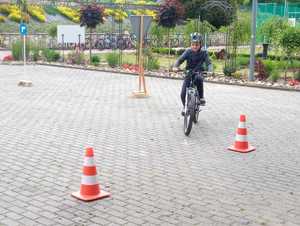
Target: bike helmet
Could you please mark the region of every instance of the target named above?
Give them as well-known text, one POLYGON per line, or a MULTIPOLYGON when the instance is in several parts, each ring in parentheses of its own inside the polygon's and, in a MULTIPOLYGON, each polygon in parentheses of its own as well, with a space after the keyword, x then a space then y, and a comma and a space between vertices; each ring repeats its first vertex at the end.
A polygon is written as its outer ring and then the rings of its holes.
POLYGON ((198 43, 202 44, 202 37, 199 33, 195 32, 196 33, 192 33, 190 36, 191 38, 191 42, 194 43, 198 43))

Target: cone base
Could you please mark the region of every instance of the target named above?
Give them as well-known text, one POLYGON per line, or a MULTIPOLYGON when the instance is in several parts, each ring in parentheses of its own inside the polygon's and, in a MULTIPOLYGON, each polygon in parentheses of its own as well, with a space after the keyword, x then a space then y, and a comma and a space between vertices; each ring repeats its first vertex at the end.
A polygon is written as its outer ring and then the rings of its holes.
POLYGON ((131 97, 136 98, 145 98, 150 96, 145 92, 143 91, 133 91, 131 97))
POLYGON ((30 87, 33 86, 32 81, 22 80, 21 79, 18 83, 18 86, 26 87, 30 87))
POLYGON ((107 192, 103 191, 102 191, 97 195, 82 195, 81 196, 80 191, 76 192, 73 192, 71 195, 76 198, 83 201, 91 201, 104 198, 109 197, 111 194, 107 192))
POLYGON ((252 146, 250 146, 246 149, 240 149, 233 146, 229 146, 231 147, 228 147, 228 151, 229 150, 242 153, 246 153, 251 152, 256 150, 256 148, 252 146))

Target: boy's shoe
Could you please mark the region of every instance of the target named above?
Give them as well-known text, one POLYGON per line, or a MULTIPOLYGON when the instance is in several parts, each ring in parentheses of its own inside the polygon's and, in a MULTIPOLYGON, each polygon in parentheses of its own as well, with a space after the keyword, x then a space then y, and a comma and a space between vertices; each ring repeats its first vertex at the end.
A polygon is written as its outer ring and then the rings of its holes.
POLYGON ((185 107, 183 107, 181 113, 182 116, 186 115, 185 114, 185 107))
POLYGON ((206 102, 207 101, 203 98, 198 99, 200 100, 200 105, 205 106, 206 102))

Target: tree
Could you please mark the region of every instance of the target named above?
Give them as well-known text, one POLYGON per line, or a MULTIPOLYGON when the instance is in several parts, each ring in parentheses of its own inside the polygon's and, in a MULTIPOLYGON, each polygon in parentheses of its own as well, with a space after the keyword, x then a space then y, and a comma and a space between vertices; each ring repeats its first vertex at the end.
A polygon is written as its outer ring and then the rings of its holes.
MULTIPOLYGON (((300 49, 300 28, 290 27, 284 31, 281 37, 280 43, 286 54, 291 65, 292 63, 293 65, 293 56, 297 55, 297 52, 299 55, 300 49)), ((295 71, 294 72, 295 74, 295 71)))
POLYGON ((170 55, 170 29, 176 28, 175 27, 175 26, 183 23, 183 20, 185 12, 183 5, 177 0, 166 0, 164 4, 162 4, 159 10, 159 12, 157 16, 158 25, 168 29, 168 33, 169 53, 169 57, 170 55))
POLYGON ((180 0, 183 4, 185 8, 187 13, 186 14, 188 18, 194 19, 198 19, 199 18, 199 16, 202 21, 206 20, 207 21, 212 25, 217 28, 228 25, 234 20, 236 13, 237 4, 236 0, 180 0))
POLYGON ((51 38, 51 48, 53 44, 53 40, 57 35, 57 25, 56 24, 52 25, 48 30, 48 33, 51 38))
POLYGON ((104 7, 99 5, 93 4, 95 5, 87 5, 82 7, 80 11, 80 26, 86 26, 90 29, 89 46, 89 59, 91 63, 91 59, 92 53, 91 55, 92 43, 92 29, 95 29, 97 25, 101 23, 103 24, 105 21, 104 7))
POLYGON ((166 0, 164 4, 162 4, 159 10, 158 17, 157 16, 158 21, 158 25, 163 26, 161 27, 173 28, 177 25, 181 24, 183 21, 183 19, 185 12, 183 5, 177 0, 166 0))
POLYGON ((288 20, 287 22, 286 18, 282 18, 278 16, 275 16, 271 17, 264 22, 258 30, 260 34, 264 37, 264 42, 269 44, 273 44, 276 48, 278 48, 280 44, 281 37, 283 33, 289 27, 288 20))

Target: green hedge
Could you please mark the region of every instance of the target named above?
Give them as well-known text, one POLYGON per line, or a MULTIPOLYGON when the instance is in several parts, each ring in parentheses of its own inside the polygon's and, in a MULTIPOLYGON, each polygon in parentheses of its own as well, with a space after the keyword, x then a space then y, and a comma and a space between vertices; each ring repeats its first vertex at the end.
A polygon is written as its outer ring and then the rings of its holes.
POLYGON ((172 49, 172 47, 169 51, 169 48, 153 48, 151 49, 153 53, 156 53, 164 55, 168 55, 170 50, 170 55, 181 55, 185 50, 186 49, 181 49, 175 50, 177 49, 172 49))

